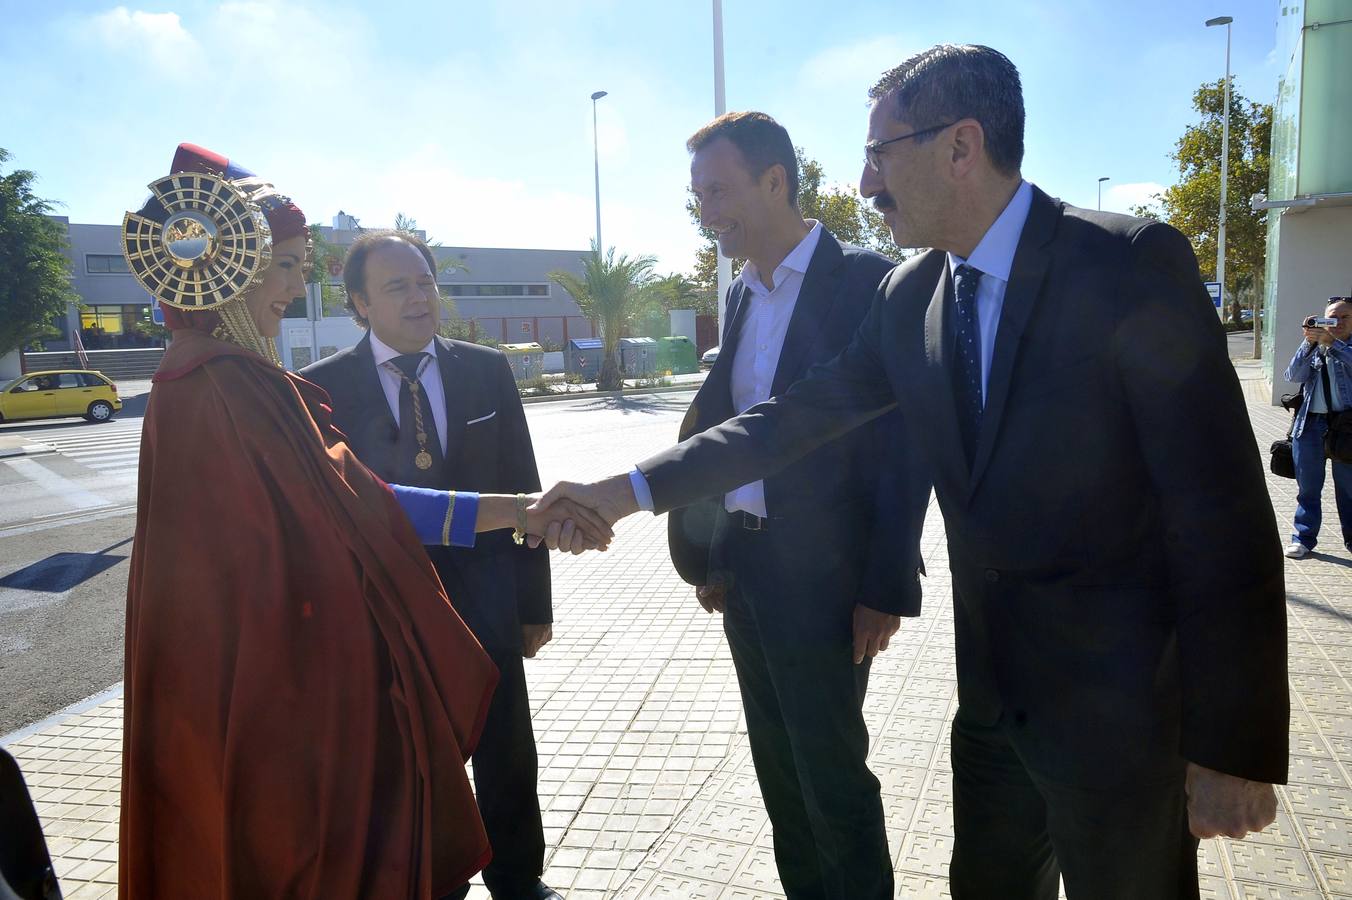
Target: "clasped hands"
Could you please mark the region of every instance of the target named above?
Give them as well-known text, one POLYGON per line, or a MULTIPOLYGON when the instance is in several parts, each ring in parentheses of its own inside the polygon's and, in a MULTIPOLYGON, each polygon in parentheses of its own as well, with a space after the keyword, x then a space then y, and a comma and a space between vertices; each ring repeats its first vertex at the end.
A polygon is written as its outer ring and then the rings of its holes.
POLYGON ((606 550, 613 536, 613 526, 615 522, 639 509, 626 475, 620 475, 592 484, 560 482, 543 495, 528 495, 533 502, 526 509, 526 528, 529 546, 536 547, 543 543, 549 549, 579 554, 587 550, 606 550))

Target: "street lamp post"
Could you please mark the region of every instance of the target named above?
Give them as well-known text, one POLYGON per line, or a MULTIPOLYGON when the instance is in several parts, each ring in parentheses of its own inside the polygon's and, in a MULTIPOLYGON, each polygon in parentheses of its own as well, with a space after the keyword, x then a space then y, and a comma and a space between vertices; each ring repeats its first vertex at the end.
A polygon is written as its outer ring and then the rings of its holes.
POLYGON ((1098 183, 1098 203, 1097 207, 1100 212, 1102 208, 1101 200, 1102 196, 1102 184, 1111 178, 1107 176, 1102 176, 1097 179, 1098 183))
POLYGON ((1228 166, 1231 29, 1233 17, 1223 16, 1207 20, 1204 24, 1208 27, 1226 25, 1226 62, 1224 87, 1223 132, 1218 229, 1217 234, 1217 255, 1216 278, 1220 285, 1221 297, 1220 315, 1224 319, 1225 295, 1225 272, 1228 166))
POLYGON ((607 91, 597 91, 590 95, 593 102, 594 158, 595 192, 596 220, 596 248, 598 254, 603 254, 601 224, 601 215, 599 185, 599 150, 597 126, 597 106, 596 101, 608 95, 607 91))

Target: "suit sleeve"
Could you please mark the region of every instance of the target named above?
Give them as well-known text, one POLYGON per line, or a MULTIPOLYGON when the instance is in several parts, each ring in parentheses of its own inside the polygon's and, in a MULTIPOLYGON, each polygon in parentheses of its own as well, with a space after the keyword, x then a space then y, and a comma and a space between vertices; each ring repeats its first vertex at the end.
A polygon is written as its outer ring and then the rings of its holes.
MULTIPOLYGON (((540 490, 541 485, 532 443, 522 404, 510 366, 505 356, 498 354, 498 407, 500 419, 500 484, 508 486, 508 490, 527 493, 540 490)), ((506 550, 517 558, 517 599, 519 619, 522 624, 545 624, 553 622, 549 551, 542 545, 534 549, 512 546, 506 550)))
POLYGON ((649 483, 657 514, 725 493, 741 485, 768 477, 816 448, 893 409, 895 401, 879 348, 887 299, 882 290, 849 345, 835 359, 812 368, 781 397, 771 399, 640 463, 638 467, 649 483))
MULTIPOLYGON (((919 576, 924 570, 920 544, 931 486, 929 477, 920 465, 915 442, 907 439, 905 423, 899 410, 894 410, 867 424, 867 440, 861 445, 860 468, 870 467, 875 482, 873 520, 869 535, 858 601, 861 605, 892 615, 915 617, 921 613, 922 592, 919 576)), ((860 268, 871 274, 860 277, 859 291, 873 289, 880 294, 885 285, 891 262, 860 254, 860 268)))
POLYGON ((1120 386, 1133 418, 1138 446, 1162 509, 1171 590, 1176 608, 1180 673, 1183 693, 1181 753, 1189 762, 1261 782, 1284 783, 1287 773, 1288 700, 1284 574, 1277 528, 1262 466, 1240 387, 1228 358, 1223 331, 1202 286, 1192 248, 1181 234, 1165 224, 1148 225, 1134 237, 1129 284, 1111 340, 1120 386))

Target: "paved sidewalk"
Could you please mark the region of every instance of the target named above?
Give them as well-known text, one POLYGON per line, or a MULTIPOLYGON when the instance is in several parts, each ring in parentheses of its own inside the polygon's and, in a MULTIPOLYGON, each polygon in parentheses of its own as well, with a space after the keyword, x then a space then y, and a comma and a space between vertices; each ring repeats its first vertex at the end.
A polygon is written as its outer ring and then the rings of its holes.
MULTIPOLYGON (((750 898, 779 896, 768 827, 752 771, 732 666, 717 619, 704 614, 666 559, 664 520, 640 515, 621 524, 614 550, 595 557, 555 558, 556 639, 528 668, 540 751, 541 791, 549 853, 545 879, 572 900, 599 898, 750 898)), ((1352 566, 1335 539, 1336 553, 1288 563, 1292 736, 1291 785, 1283 789, 1277 825, 1249 841, 1208 841, 1202 846, 1203 896, 1231 900, 1352 899, 1352 566)), ((924 616, 909 621, 872 672, 866 715, 873 738, 871 763, 882 784, 900 897, 948 897, 945 873, 952 838, 947 732, 956 705, 950 584, 940 518, 932 505, 923 548, 929 569, 924 616)), ((34 792, 67 898, 111 897, 115 894, 121 698, 112 697, 10 742, 34 792)), ((611 474, 663 443, 646 434, 643 441, 616 439, 608 452, 544 459, 545 479, 611 474)), ((1262 401, 1252 365, 1237 362, 1262 450, 1286 429, 1286 415, 1262 401)), ((1294 483, 1270 477, 1269 488, 1285 535, 1294 505, 1294 483)))

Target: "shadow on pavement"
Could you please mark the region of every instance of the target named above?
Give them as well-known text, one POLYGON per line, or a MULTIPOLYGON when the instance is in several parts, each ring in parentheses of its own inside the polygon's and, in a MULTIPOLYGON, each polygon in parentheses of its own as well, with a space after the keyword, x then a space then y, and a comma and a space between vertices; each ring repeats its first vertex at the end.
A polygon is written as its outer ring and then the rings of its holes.
POLYGON ((47 593, 63 593, 111 568, 124 560, 126 556, 108 555, 111 551, 132 541, 129 537, 103 550, 92 553, 62 552, 37 561, 0 579, 0 588, 16 589, 47 593))

